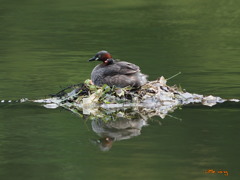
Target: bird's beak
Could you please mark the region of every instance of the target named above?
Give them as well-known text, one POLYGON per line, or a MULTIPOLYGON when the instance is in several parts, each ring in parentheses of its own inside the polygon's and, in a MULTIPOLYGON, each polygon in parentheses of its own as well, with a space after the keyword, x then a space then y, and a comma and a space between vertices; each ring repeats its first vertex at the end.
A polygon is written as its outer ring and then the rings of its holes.
POLYGON ((95 56, 91 58, 87 61, 97 61, 99 58, 95 56))

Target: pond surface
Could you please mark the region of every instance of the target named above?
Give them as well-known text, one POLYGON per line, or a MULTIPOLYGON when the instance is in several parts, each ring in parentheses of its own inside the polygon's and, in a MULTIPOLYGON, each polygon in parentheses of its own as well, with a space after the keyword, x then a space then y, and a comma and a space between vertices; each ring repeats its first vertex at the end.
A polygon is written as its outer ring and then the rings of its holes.
MULTIPOLYGON (((162 75, 167 78, 179 72, 183 73, 170 80, 169 85, 177 84, 188 91, 206 95, 210 94, 224 98, 240 98, 240 45, 239 2, 234 0, 225 1, 185 0, 160 1, 152 0, 115 1, 105 0, 99 1, 95 0, 85 1, 73 0, 65 1, 61 0, 49 1, 32 0, 20 1, 15 0, 7 1, 2 0, 0 8, 0 99, 17 99, 24 98, 35 99, 47 97, 47 95, 58 91, 63 87, 82 82, 90 77, 91 71, 96 64, 86 61, 101 49, 108 50, 116 58, 132 62, 140 66, 143 73, 148 74, 151 81, 162 75)), ((240 112, 238 103, 224 103, 211 108, 198 105, 182 107, 163 119, 159 117, 153 117, 147 121, 148 126, 142 126, 138 134, 132 138, 111 142, 107 151, 102 151, 96 143, 102 140, 94 130, 94 126, 91 120, 87 120, 61 108, 53 109, 47 109, 38 104, 30 103, 1 103, 0 108, 0 171, 1 179, 8 180, 33 180, 116 179, 199 179, 223 179, 228 178, 226 173, 205 173, 209 170, 220 171, 228 171, 230 179, 239 179, 240 175, 239 140, 240 112)))

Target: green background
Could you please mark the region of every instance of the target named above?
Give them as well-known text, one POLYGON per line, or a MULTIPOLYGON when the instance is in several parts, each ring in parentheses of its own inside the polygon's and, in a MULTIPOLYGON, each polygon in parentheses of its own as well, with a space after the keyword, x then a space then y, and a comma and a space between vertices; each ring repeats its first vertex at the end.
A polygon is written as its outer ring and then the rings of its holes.
MULTIPOLYGON (((240 98, 240 40, 240 18, 239 1, 235 0, 226 1, 222 0, 131 0, 100 0, 70 0, 66 1, 60 0, 35 0, 12 1, 0 0, 0 99, 17 99, 21 98, 38 99, 58 91, 63 87, 82 82, 90 77, 91 71, 96 64, 86 61, 100 50, 108 50, 114 58, 131 62, 140 66, 143 73, 148 74, 151 81, 162 75, 167 78, 181 71, 182 74, 169 81, 169 85, 177 84, 188 91, 200 94, 221 96, 223 98, 240 98)), ((200 106, 187 106, 170 114, 183 120, 181 121, 168 117, 162 120, 159 116, 148 120, 150 125, 142 129, 141 135, 128 140, 115 142, 111 150, 107 152, 102 152, 95 146, 90 143, 90 139, 99 138, 91 129, 91 121, 86 121, 65 110, 60 109, 50 110, 36 104, 6 104, 0 104, 0 171, 1 179, 45 180, 104 179, 204 179, 227 179, 223 174, 207 174, 203 172, 209 169, 229 171, 229 178, 238 179, 240 174, 239 157, 239 104, 235 103, 219 105, 212 108, 200 106)))

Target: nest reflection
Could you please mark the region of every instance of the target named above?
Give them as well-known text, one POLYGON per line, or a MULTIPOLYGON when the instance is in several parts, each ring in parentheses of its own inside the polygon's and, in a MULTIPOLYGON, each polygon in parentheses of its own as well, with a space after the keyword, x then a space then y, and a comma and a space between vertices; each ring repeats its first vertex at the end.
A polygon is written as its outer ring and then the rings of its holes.
POLYGON ((108 109, 109 110, 103 109, 97 109, 95 113, 88 115, 84 114, 82 109, 75 109, 77 108, 67 109, 77 114, 83 118, 91 121, 92 130, 101 138, 91 140, 91 142, 99 147, 102 151, 106 151, 110 150, 114 142, 129 139, 140 135, 142 128, 148 125, 148 121, 151 117, 155 116, 159 116, 163 118, 167 115, 162 113, 164 112, 157 111, 153 109, 142 108, 138 108, 134 107, 136 108, 108 109))

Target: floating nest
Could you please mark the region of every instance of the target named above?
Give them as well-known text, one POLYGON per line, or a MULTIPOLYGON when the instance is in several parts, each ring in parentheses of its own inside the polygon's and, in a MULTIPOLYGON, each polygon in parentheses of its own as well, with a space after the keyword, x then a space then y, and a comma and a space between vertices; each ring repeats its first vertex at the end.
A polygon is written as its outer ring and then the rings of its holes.
MULTIPOLYGON (((86 80, 84 83, 70 86, 51 96, 53 97, 47 99, 33 100, 36 102, 45 103, 45 108, 55 108, 60 106, 80 115, 85 115, 97 117, 107 117, 111 119, 110 114, 118 114, 120 111, 120 116, 128 110, 128 113, 133 114, 140 111, 141 116, 147 116, 146 118, 157 115, 163 118, 170 112, 184 105, 196 103, 204 105, 211 106, 228 100, 213 96, 205 96, 193 93, 190 93, 183 90, 175 85, 171 86, 166 85, 167 81, 164 77, 161 77, 155 81, 151 81, 139 88, 126 87, 124 88, 111 87, 104 85, 101 87, 93 85, 90 80, 86 80)), ((236 98, 228 101, 240 102, 236 98)))

